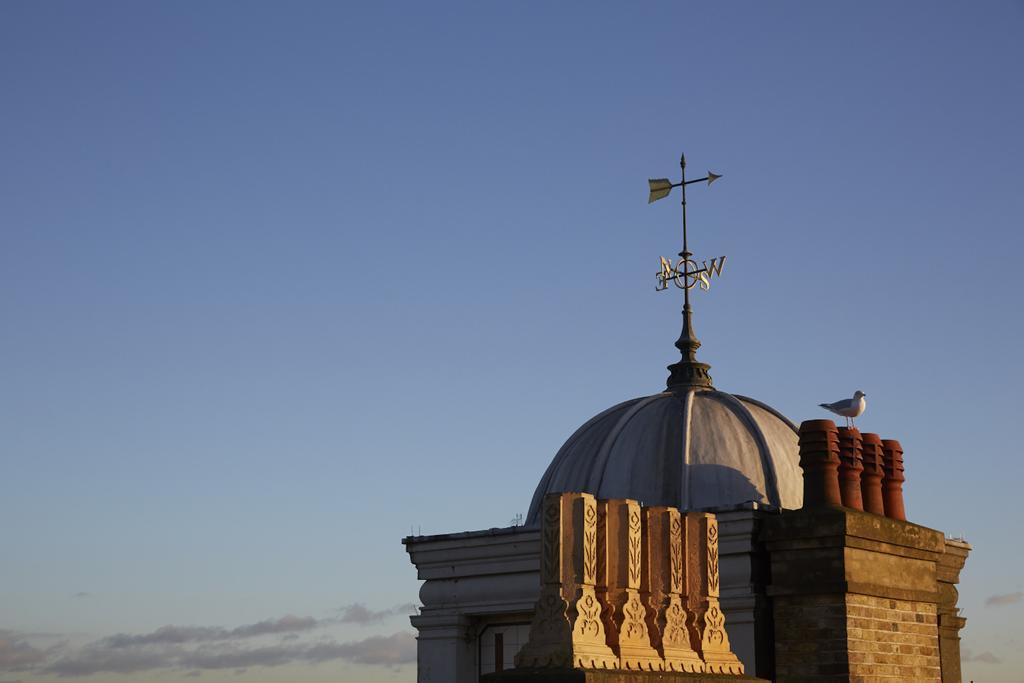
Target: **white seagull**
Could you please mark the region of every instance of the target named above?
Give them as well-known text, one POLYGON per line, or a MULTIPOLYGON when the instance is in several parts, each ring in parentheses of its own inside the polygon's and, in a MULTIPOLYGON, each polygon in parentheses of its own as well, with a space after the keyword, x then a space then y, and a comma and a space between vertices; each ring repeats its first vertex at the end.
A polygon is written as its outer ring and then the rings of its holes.
POLYGON ((840 400, 833 403, 823 403, 818 405, 830 411, 846 418, 848 427, 853 426, 853 419, 859 416, 865 411, 866 407, 865 393, 857 389, 852 398, 840 400))

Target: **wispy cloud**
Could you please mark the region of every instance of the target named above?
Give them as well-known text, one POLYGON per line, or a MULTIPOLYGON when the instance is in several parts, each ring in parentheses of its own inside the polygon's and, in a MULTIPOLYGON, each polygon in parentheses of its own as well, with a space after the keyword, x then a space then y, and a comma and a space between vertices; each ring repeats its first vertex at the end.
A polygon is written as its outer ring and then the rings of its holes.
POLYGON ((338 660, 359 664, 396 667, 416 661, 415 638, 408 632, 372 636, 358 641, 341 642, 323 635, 319 638, 312 635, 314 629, 343 622, 364 624, 378 621, 415 608, 410 604, 383 610, 371 610, 360 605, 363 611, 342 609, 341 616, 322 620, 291 615, 230 628, 167 625, 150 632, 136 634, 118 633, 73 649, 63 642, 44 649, 29 643, 28 634, 0 629, 0 672, 27 672, 65 677, 84 677, 106 673, 130 674, 161 669, 178 669, 187 677, 198 677, 206 670, 233 670, 237 673, 253 667, 275 667, 295 663, 314 664, 338 660))
POLYGON ((298 617, 290 614, 275 620, 267 620, 230 629, 215 627, 204 627, 168 625, 149 633, 136 635, 118 634, 103 639, 100 643, 113 648, 155 644, 180 644, 229 640, 279 634, 292 634, 313 629, 321 623, 311 617, 298 617))
POLYGON ((416 642, 414 636, 407 632, 398 632, 388 636, 373 636, 359 641, 339 644, 335 643, 320 643, 313 646, 306 652, 309 661, 320 662, 341 659, 360 664, 396 666, 416 661, 416 642))
POLYGON ((86 598, 91 597, 92 594, 88 592, 78 592, 72 595, 73 598, 78 599, 82 599, 86 598))
POLYGON ((992 664, 999 664, 1002 660, 991 652, 987 651, 975 655, 971 649, 967 647, 963 647, 961 651, 961 658, 962 662, 972 662, 992 664))
POLYGON ((39 665, 47 659, 47 651, 34 647, 18 632, 7 630, 0 630, 0 671, 24 671, 29 670, 39 665))
POLYGON ((360 641, 341 643, 331 640, 322 640, 311 643, 283 643, 271 645, 244 647, 232 641, 204 644, 191 648, 165 644, 157 645, 151 644, 112 648, 101 640, 59 658, 37 671, 64 677, 80 677, 103 673, 116 673, 127 674, 157 669, 184 669, 191 674, 205 670, 242 669, 253 667, 274 667, 295 663, 314 664, 337 660, 369 665, 398 666, 416 661, 415 640, 411 633, 400 632, 387 636, 373 636, 360 641))
POLYGON ((97 642, 61 656, 37 670, 42 673, 55 674, 59 676, 86 676, 102 672, 127 674, 172 666, 175 660, 173 651, 180 651, 180 648, 156 647, 109 647, 97 642))
POLYGON ((1014 592, 1014 593, 991 595, 985 601, 985 606, 1004 606, 1019 603, 1024 601, 1024 592, 1014 592))
POLYGON ((417 613, 417 606, 412 603, 406 603, 387 609, 377 611, 369 609, 361 603, 354 603, 338 609, 339 616, 337 620, 341 623, 350 623, 360 625, 365 625, 379 622, 391 617, 417 613))

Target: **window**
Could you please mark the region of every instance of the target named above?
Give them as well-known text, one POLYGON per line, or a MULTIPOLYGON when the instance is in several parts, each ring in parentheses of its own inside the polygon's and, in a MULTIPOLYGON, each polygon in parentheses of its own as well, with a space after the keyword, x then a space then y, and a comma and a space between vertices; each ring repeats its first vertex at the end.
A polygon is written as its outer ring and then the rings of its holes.
POLYGON ((492 623, 483 627, 478 635, 479 673, 484 674, 513 668, 516 654, 526 644, 529 634, 529 623, 492 623))

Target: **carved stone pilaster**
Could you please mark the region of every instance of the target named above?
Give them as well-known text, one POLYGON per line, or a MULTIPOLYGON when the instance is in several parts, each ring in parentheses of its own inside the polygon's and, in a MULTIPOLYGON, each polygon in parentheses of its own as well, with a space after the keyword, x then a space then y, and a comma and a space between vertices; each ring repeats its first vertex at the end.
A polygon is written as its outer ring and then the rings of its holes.
POLYGON ((688 603, 692 612, 690 626, 691 642, 703 659, 707 673, 741 674, 745 671, 743 665, 732 651, 725 626, 725 616, 719 604, 718 532, 717 520, 714 515, 706 513, 686 513, 688 603))
POLYGON ((609 645, 619 658, 619 667, 626 670, 655 671, 665 670, 663 660, 652 645, 647 620, 647 610, 640 596, 642 561, 646 549, 642 541, 641 507, 636 501, 625 499, 598 502, 604 512, 604 535, 607 551, 607 575, 599 578, 598 585, 604 584, 608 606, 605 622, 609 645))
POLYGON ((687 625, 688 614, 684 604, 685 568, 682 518, 678 509, 667 507, 643 507, 643 539, 647 549, 644 554, 641 581, 641 597, 647 607, 648 628, 653 645, 662 658, 667 671, 704 673, 703 662, 691 645, 687 625))
POLYGON ((544 500, 541 536, 541 592, 531 627, 529 641, 516 657, 516 667, 552 667, 615 668, 618 663, 616 656, 608 646, 601 613, 602 609, 595 590, 598 567, 598 514, 596 501, 592 495, 584 493, 548 494, 544 500))

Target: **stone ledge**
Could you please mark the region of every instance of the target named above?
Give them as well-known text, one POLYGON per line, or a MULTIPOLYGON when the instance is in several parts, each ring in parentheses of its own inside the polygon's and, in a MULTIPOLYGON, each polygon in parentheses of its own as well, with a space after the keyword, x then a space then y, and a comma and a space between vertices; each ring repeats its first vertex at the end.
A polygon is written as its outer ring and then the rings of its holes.
POLYGON ((540 563, 540 529, 523 527, 510 527, 501 529, 429 536, 406 537, 402 541, 413 563, 417 568, 417 578, 421 580, 440 580, 493 575, 502 575, 512 572, 538 572, 540 563))
POLYGON ((767 683, 766 679, 744 676, 664 672, 641 672, 573 669, 515 669, 497 673, 485 674, 480 679, 482 683, 676 683, 711 683, 756 682, 767 683))
POLYGON ((765 542, 770 550, 838 547, 859 547, 873 551, 933 560, 944 553, 947 544, 943 533, 920 525, 841 507, 826 507, 789 511, 769 520, 762 529, 761 540, 765 542))
POLYGON ((940 599, 940 586, 936 583, 937 564, 942 558, 947 543, 942 533, 910 523, 840 507, 829 507, 788 512, 765 522, 761 535, 771 555, 772 583, 766 592, 772 597, 821 595, 830 596, 856 595, 937 604, 940 599))

